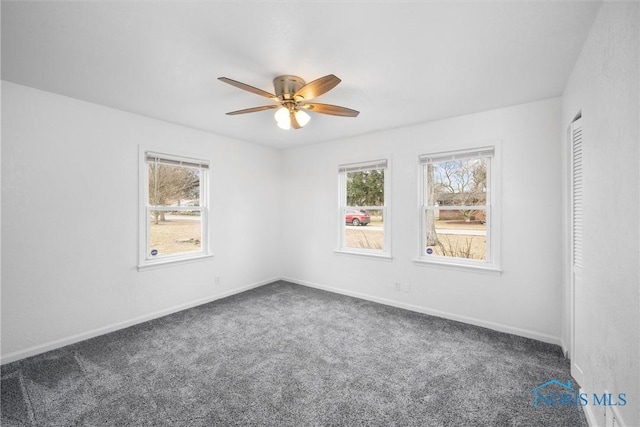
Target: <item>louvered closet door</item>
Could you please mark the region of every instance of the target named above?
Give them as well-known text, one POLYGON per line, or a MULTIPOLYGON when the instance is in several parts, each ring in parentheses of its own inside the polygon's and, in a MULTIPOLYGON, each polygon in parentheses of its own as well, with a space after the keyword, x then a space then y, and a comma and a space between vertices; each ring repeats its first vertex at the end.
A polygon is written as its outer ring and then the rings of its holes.
POLYGON ((583 178, 583 158, 582 119, 578 119, 573 123, 571 128, 572 148, 572 263, 574 268, 582 269, 583 253, 583 203, 584 199, 583 178))
POLYGON ((573 122, 570 129, 571 163, 571 267, 573 315, 573 342, 571 358, 571 365, 572 375, 581 384, 583 375, 581 362, 586 355, 585 347, 587 340, 588 333, 586 329, 588 312, 586 296, 584 292, 583 281, 583 215, 584 211, 583 144, 582 117, 573 122))

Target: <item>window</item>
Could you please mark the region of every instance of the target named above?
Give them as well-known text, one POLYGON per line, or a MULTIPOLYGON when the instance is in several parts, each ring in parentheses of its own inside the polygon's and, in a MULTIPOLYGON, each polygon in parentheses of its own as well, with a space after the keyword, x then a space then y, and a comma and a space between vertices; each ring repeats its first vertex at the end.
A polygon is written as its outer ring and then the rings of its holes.
POLYGON ((495 218, 495 180, 493 168, 494 147, 473 150, 433 154, 420 156, 421 183, 420 190, 420 261, 464 265, 491 268, 497 268, 497 246, 492 234, 495 229, 493 222, 495 218))
POLYGON ((141 167, 141 194, 143 199, 141 209, 141 243, 140 266, 150 265, 201 257, 209 254, 208 235, 208 203, 207 190, 209 165, 208 161, 144 151, 143 156, 144 161, 141 167))
POLYGON ((339 165, 340 185, 340 251, 354 253, 389 256, 388 232, 389 217, 388 219, 387 201, 389 184, 387 164, 387 159, 367 162, 339 165))

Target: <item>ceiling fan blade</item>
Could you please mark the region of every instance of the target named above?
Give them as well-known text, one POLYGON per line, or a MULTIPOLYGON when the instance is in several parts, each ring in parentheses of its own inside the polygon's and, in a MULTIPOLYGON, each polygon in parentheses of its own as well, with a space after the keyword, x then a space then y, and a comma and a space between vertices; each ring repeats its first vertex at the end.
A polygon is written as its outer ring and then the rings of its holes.
POLYGON ((226 83, 236 87, 250 92, 261 96, 275 100, 279 100, 275 95, 257 88, 225 77, 219 77, 218 80, 226 83))
POLYGON ((314 113, 326 114, 345 117, 354 117, 358 116, 359 112, 355 110, 344 107, 326 104, 314 103, 309 103, 298 106, 314 113))
POLYGON ((249 113, 258 112, 267 110, 280 108, 280 105, 274 105, 271 105, 256 107, 240 110, 229 112, 225 114, 229 115, 235 115, 249 113))
POLYGON ((292 110, 290 113, 290 117, 291 127, 295 129, 301 129, 302 127, 297 120, 295 114, 296 113, 292 110))
POLYGON ((341 81, 339 78, 332 74, 331 74, 315 80, 305 85, 296 92, 293 98, 298 101, 300 97, 305 100, 309 100, 317 97, 327 92, 339 84, 341 81))

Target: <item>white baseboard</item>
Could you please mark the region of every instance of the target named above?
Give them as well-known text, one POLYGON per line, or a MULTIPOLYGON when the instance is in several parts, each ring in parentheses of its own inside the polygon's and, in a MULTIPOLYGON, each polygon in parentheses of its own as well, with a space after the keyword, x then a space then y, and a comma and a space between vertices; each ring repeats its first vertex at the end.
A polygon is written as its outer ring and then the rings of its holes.
MULTIPOLYGON (((607 416, 607 421, 604 417, 604 412, 605 408, 601 406, 586 405, 582 406, 587 422, 590 427, 605 427, 610 426, 619 427, 623 427, 627 426, 619 411, 617 406, 612 405, 606 406, 607 416)), ((579 393, 585 393, 584 389, 580 387, 579 393)), ((608 390, 604 390, 603 394, 609 394, 608 390)))
POLYGON ((528 330, 492 322, 482 320, 424 307, 370 295, 319 284, 287 277, 283 277, 282 280, 305 286, 319 289, 387 305, 412 311, 426 314, 487 328, 501 332, 507 333, 533 339, 544 342, 561 346, 561 338, 528 330))
POLYGON ((204 298, 148 314, 128 320, 74 335, 22 350, 7 354, 2 356, 0 363, 2 365, 49 351, 92 338, 122 329, 141 323, 168 315, 217 300, 274 282, 281 279, 277 277, 237 288, 204 298))
MULTIPOLYGON (((597 420, 595 413, 593 411, 593 407, 589 405, 585 405, 583 406, 582 406, 587 422, 590 427, 594 427, 603 426, 603 423, 598 423, 597 420)), ((580 394, 584 393, 583 387, 578 390, 580 394)))
POLYGON ((570 354, 568 346, 567 347, 564 340, 561 336, 560 338, 560 346, 565 357, 565 358, 570 359, 570 354))

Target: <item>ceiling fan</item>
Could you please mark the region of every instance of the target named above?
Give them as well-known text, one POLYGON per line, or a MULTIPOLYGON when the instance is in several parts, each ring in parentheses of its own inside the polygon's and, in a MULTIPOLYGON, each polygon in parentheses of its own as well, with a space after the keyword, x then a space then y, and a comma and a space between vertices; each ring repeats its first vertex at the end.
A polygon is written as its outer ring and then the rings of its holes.
POLYGON ((299 76, 289 75, 277 76, 273 81, 275 94, 270 93, 249 85, 224 77, 219 77, 218 79, 233 86, 270 99, 278 104, 267 105, 240 110, 225 113, 229 115, 235 115, 277 109, 275 117, 279 127, 283 129, 299 129, 306 125, 310 119, 309 115, 304 111, 346 117, 357 117, 359 111, 339 106, 310 102, 309 101, 329 91, 342 81, 335 75, 331 74, 307 83, 299 76))

